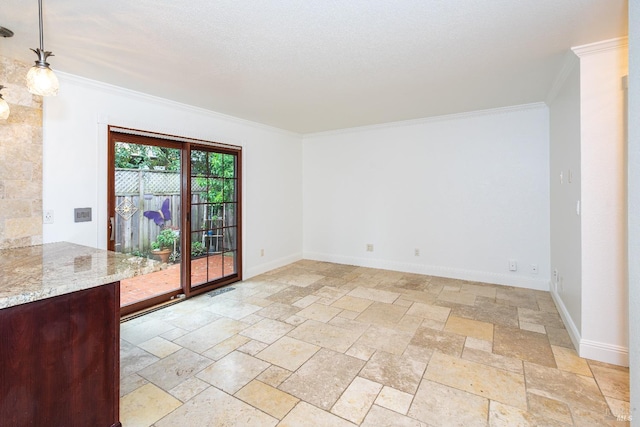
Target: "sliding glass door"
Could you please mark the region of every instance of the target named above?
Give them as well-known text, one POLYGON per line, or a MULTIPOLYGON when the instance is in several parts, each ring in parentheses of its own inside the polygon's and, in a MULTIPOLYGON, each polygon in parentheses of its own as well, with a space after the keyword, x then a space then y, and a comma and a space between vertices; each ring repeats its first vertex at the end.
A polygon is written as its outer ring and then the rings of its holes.
POLYGON ((110 250, 154 259, 164 264, 161 271, 121 281, 121 313, 128 314, 167 301, 182 294, 189 297, 241 279, 241 264, 240 148, 218 144, 209 145, 187 141, 155 137, 142 132, 127 133, 109 130, 108 229, 110 250))

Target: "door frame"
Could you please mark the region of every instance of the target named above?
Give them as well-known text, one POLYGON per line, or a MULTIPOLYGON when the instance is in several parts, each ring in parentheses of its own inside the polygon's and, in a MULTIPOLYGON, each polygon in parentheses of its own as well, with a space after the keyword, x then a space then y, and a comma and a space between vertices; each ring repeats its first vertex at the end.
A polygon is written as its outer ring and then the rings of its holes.
POLYGON ((107 214, 106 219, 107 239, 107 250, 115 251, 115 241, 110 238, 112 230, 110 218, 115 215, 115 142, 127 142, 135 144, 154 145, 162 147, 179 149, 181 153, 181 190, 180 199, 182 215, 180 221, 180 229, 189 232, 181 232, 180 247, 181 253, 189 256, 181 256, 180 288, 127 306, 121 309, 121 315, 127 315, 170 300, 181 294, 189 298, 235 282, 241 281, 243 276, 243 257, 242 244, 243 240, 242 165, 242 147, 226 144, 138 130, 108 125, 107 130, 107 214), (191 284, 191 188, 191 149, 198 150, 204 150, 227 154, 236 155, 236 197, 237 201, 236 216, 237 231, 236 246, 236 273, 192 288, 191 284))

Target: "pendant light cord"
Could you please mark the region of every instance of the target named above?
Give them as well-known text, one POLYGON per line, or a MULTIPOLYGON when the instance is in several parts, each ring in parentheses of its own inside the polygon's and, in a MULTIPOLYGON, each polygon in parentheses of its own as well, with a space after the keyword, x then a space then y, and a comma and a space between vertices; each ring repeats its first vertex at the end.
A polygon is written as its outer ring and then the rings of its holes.
POLYGON ((42 4, 42 0, 38 0, 39 12, 39 21, 40 41, 40 50, 44 51, 43 32, 43 15, 42 4))

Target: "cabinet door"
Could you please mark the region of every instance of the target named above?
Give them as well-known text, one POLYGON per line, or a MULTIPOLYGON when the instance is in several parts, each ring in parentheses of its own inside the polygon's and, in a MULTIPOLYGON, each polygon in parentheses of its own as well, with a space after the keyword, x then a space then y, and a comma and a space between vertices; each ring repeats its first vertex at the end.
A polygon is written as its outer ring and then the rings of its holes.
POLYGON ((103 286, 0 310, 0 425, 14 426, 83 427, 89 426, 108 427, 119 425, 119 282, 103 286))

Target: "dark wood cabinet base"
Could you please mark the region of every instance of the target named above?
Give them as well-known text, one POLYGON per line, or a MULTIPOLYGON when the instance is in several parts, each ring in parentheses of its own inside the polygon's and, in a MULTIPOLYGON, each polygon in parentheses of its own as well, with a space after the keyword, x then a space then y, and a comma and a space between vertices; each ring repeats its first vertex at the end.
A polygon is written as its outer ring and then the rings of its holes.
POLYGON ((67 427, 120 427, 119 414, 119 282, 0 310, 0 425, 16 427, 28 426, 67 427))

